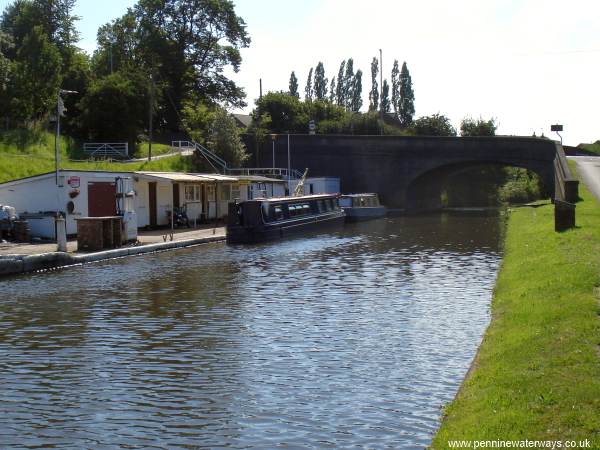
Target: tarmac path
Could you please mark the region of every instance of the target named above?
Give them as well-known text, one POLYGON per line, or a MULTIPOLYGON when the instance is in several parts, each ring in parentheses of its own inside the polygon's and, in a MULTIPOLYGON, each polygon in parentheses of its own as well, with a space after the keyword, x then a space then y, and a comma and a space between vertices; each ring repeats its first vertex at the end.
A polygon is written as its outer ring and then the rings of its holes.
POLYGON ((595 197, 600 201, 600 156, 571 156, 567 158, 576 161, 578 173, 582 180, 595 197))

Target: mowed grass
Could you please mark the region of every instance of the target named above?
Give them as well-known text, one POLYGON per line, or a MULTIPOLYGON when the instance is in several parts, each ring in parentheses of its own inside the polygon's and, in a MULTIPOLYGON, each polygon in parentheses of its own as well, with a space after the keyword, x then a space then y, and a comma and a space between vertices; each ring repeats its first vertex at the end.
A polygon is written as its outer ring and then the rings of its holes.
MULTIPOLYGON (((54 135, 45 131, 13 130, 0 133, 0 183, 16 179, 37 175, 55 170, 54 153, 54 135)), ((110 161, 69 161, 69 155, 76 155, 75 158, 83 158, 77 150, 77 144, 69 137, 61 136, 61 159, 60 168, 67 169, 125 171, 147 170, 152 171, 193 171, 192 157, 178 155, 157 160, 128 163, 122 163, 110 161)), ((153 143, 153 155, 163 154, 169 151, 170 147, 166 145, 153 143)), ((147 156, 148 144, 141 144, 138 157, 147 156)))
POLYGON ((447 449, 449 440, 590 440, 591 448, 600 449, 600 324, 599 311, 600 251, 600 206, 581 183, 579 192, 582 199, 577 205, 576 215, 577 228, 561 233, 554 232, 553 205, 519 208, 512 211, 508 221, 504 257, 495 288, 492 306, 492 321, 485 335, 472 369, 455 400, 446 407, 441 427, 432 444, 434 449, 447 449))

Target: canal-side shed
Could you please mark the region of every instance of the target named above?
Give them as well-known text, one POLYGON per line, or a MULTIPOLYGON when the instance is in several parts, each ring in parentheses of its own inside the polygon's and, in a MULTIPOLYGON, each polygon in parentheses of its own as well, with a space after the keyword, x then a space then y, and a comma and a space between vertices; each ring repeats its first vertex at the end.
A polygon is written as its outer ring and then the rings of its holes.
POLYGON ((66 218, 67 234, 74 235, 77 231, 77 224, 75 218, 89 216, 116 216, 116 205, 117 179, 124 178, 131 178, 131 173, 127 172, 94 171, 76 170, 60 170, 56 179, 56 171, 10 181, 0 184, 0 204, 13 206, 21 218, 28 220, 32 236, 50 239, 55 239, 55 229, 54 218, 57 211, 63 214, 66 218))

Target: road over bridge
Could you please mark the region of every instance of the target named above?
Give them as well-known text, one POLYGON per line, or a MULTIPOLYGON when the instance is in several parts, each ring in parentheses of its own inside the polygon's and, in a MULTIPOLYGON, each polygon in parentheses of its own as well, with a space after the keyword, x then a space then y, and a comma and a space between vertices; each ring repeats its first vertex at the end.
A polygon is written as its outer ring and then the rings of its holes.
MULTIPOLYGON (((527 137, 416 137, 384 136, 296 135, 290 135, 290 167, 298 169, 310 168, 310 176, 335 176, 341 179, 342 192, 378 192, 384 203, 391 207, 413 210, 433 209, 441 206, 441 191, 445 178, 471 167, 486 164, 521 167, 535 172, 542 178, 549 197, 574 202, 577 197, 577 181, 572 178, 561 145, 547 139, 527 137)), ((288 135, 278 135, 275 140, 275 161, 273 161, 273 141, 266 139, 259 152, 254 154, 252 163, 262 167, 288 167, 288 135)))

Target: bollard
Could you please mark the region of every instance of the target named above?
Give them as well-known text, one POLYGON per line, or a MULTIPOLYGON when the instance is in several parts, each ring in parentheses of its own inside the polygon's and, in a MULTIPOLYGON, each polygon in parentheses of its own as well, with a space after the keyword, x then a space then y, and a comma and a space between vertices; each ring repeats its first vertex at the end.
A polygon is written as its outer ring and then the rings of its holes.
POLYGON ((55 218, 56 229, 57 251, 60 252, 67 252, 67 243, 66 224, 66 220, 61 215, 55 218))
POLYGON ((575 211, 576 205, 574 204, 556 199, 554 200, 555 212, 555 231, 560 232, 575 227, 575 211))

